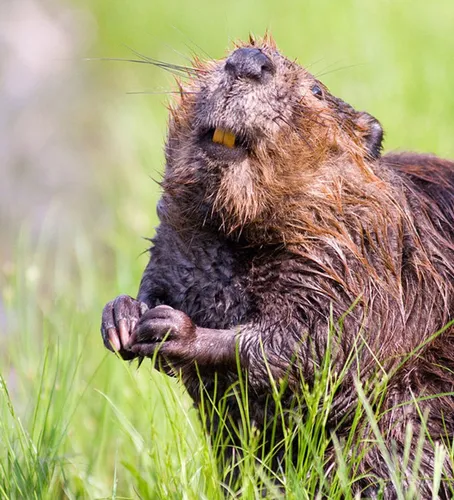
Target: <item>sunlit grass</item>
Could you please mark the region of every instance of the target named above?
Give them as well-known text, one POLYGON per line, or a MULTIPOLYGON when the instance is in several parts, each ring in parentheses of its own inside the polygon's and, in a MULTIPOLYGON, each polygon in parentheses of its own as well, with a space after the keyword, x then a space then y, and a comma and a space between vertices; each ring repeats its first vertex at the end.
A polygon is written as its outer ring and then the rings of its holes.
MULTIPOLYGON (((17 248, 17 260, 7 273, 4 290, 8 333, 3 343, 0 391, 0 496, 8 498, 189 498, 223 499, 241 492, 243 498, 316 498, 318 494, 331 498, 352 498, 352 487, 362 476, 358 469, 359 462, 369 446, 377 446, 389 470, 389 476, 400 498, 418 498, 419 463, 426 433, 416 436, 408 429, 403 464, 386 444, 377 424, 381 417, 379 400, 386 388, 386 376, 376 387, 374 395, 358 382, 356 388, 360 402, 354 411, 348 435, 339 438, 335 429, 327 430, 327 423, 336 390, 340 385, 348 365, 341 374, 334 371, 328 351, 312 388, 304 386, 289 415, 281 405, 282 386, 274 385, 272 396, 277 409, 275 419, 269 426, 283 432, 283 442, 276 442, 273 451, 281 447, 289 458, 294 450, 292 443, 298 442, 297 462, 284 461, 280 470, 273 470, 273 453, 263 449, 263 435, 258 432, 249 416, 247 382, 242 377, 232 391, 242 409, 241 425, 233 430, 239 434, 242 456, 238 464, 240 475, 230 475, 228 462, 220 471, 221 451, 229 443, 221 432, 209 436, 203 431, 199 416, 178 381, 161 374, 146 362, 138 369, 104 350, 98 330, 98 313, 102 307, 103 290, 106 285, 114 295, 119 292, 117 279, 106 281, 93 279, 91 268, 82 257, 96 254, 82 235, 76 246, 80 260, 54 259, 50 270, 41 248, 24 241, 17 248), (410 489, 402 489, 402 474, 410 458, 410 448, 415 442, 414 481, 410 489), (371 428, 367 443, 357 439, 365 421, 371 428), (45 289, 53 291, 50 298, 45 289)), ((445 458, 452 460, 452 445, 436 443, 433 484, 436 491, 442 479, 442 465, 445 458)), ((222 404, 214 411, 207 396, 202 413, 208 422, 215 412, 220 412, 221 420, 228 423, 222 404)))

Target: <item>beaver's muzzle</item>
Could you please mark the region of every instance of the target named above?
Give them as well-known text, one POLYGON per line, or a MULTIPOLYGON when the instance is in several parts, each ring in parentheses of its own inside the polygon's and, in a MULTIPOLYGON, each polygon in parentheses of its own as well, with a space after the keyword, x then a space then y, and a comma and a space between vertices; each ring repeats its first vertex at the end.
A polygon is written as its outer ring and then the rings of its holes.
POLYGON ((275 72, 275 65, 267 55, 257 48, 239 48, 232 53, 227 59, 225 63, 225 71, 235 78, 247 78, 257 82, 264 83, 270 79, 275 72))

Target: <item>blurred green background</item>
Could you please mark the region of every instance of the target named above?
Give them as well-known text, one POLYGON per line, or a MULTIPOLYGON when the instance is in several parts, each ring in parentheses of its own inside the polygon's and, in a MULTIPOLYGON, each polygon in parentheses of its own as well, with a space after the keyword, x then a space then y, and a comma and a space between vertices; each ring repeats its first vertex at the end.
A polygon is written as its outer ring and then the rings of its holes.
MULTIPOLYGON (((57 219, 52 231, 70 240, 73 233, 72 224, 84 223, 98 237, 100 228, 112 227, 113 212, 136 234, 150 234, 157 190, 147 176, 158 178, 163 165, 162 147, 166 128, 166 95, 144 94, 131 95, 127 92, 158 92, 174 89, 172 76, 155 67, 117 62, 83 61, 93 57, 134 58, 133 50, 168 62, 185 63, 194 54, 217 58, 223 56, 234 40, 246 38, 249 32, 259 35, 270 29, 283 53, 306 65, 328 85, 332 91, 358 108, 367 110, 382 120, 386 133, 386 149, 407 148, 453 157, 454 102, 452 98, 454 5, 448 0, 432 2, 398 0, 288 1, 208 2, 204 0, 183 1, 118 1, 16 0, 0 3, 0 132, 1 185, 0 192, 0 220, 3 231, 14 236, 25 223, 36 235, 46 217, 57 219)), ((7 251, 5 238, 2 234, 2 255, 7 251)))
MULTIPOLYGON (((184 411, 194 425, 189 402, 177 385, 144 367, 138 372, 104 352, 98 331, 102 305, 120 293, 135 295, 147 255, 142 254, 157 222, 154 208, 160 193, 156 181, 162 173, 168 97, 165 92, 174 89, 173 76, 151 65, 95 60, 99 58, 132 58, 135 51, 168 62, 186 64, 192 56, 220 58, 235 40, 271 31, 282 53, 306 66, 336 94, 358 109, 366 110, 381 120, 386 133, 385 150, 412 149, 454 158, 454 3, 450 0, 380 0, 232 1, 226 2, 151 0, 4 0, 0 2, 0 328, 0 370, 4 379, 0 403, 4 451, 0 453, 0 494, 19 497, 29 491, 40 491, 44 496, 101 497, 117 495, 150 497, 180 495, 176 484, 163 480, 169 469, 155 465, 173 463, 177 451, 170 421, 184 411), (159 473, 168 489, 145 485, 160 483, 153 475, 159 473), (154 457, 154 449, 160 449, 163 455, 154 457)), ((175 433, 187 432, 187 456, 194 457, 194 445, 201 436, 181 426, 175 433)), ((175 477, 182 475, 180 460, 175 477)))
POLYGON ((135 58, 133 50, 165 61, 186 64, 193 54, 218 58, 238 39, 246 38, 249 32, 259 35, 270 29, 283 53, 307 66, 327 84, 332 91, 358 108, 371 112, 383 123, 386 133, 386 149, 407 148, 453 157, 454 102, 452 98, 454 5, 447 0, 428 3, 420 0, 338 1, 318 0, 274 2, 270 1, 227 2, 118 0, 94 1, 17 0, 0 4, 0 132, 1 186, 0 190, 1 254, 12 256, 8 249, 20 229, 26 226, 37 235, 45 220, 52 219, 52 232, 70 241, 74 232, 73 224, 83 223, 98 239, 101 227, 110 230, 116 223, 123 223, 135 234, 149 234, 153 225, 153 208, 158 195, 156 186, 148 177, 158 178, 163 166, 162 146, 165 139, 167 95, 158 93, 173 89, 173 77, 159 68, 122 62, 85 61, 86 58, 135 58))

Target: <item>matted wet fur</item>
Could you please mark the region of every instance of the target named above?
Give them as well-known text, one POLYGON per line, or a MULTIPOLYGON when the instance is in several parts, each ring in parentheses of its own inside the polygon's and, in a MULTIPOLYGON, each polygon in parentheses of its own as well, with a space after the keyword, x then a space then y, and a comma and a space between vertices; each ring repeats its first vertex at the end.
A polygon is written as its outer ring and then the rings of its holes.
MULTIPOLYGON (((136 300, 122 295, 104 307, 102 329, 105 346, 118 350, 125 359, 156 354, 168 371, 180 369, 186 388, 197 404, 200 400, 202 387, 210 392, 216 383, 217 399, 237 378, 237 353, 248 384, 251 415, 257 427, 264 427, 265 403, 272 390, 270 380, 289 383, 284 402, 300 392, 302 380, 310 386, 326 352, 330 316, 343 319, 343 327, 331 341, 331 358, 335 371, 350 365, 334 399, 332 422, 346 422, 335 429, 340 440, 349 431, 348 416, 357 398, 352 382, 358 375, 364 383, 378 371, 390 374, 378 424, 389 448, 398 456, 403 454, 406 429, 411 422, 415 437, 422 431, 421 415, 427 415, 427 428, 433 441, 451 444, 454 433, 454 333, 451 327, 432 337, 450 321, 454 298, 454 163, 429 155, 406 153, 381 155, 383 133, 379 122, 367 113, 359 112, 332 94, 304 68, 281 55, 268 35, 264 40, 239 44, 225 60, 203 62, 196 60, 171 111, 162 197, 157 208, 160 220, 136 300)), ((367 490, 369 495, 375 496, 374 482, 384 480, 384 498, 395 498, 395 490, 389 479, 390 472, 378 447, 370 446, 357 471, 365 477, 353 485, 353 491, 367 490)), ((431 498, 434 451, 428 441, 424 445, 419 488, 423 498, 431 498)), ((451 467, 447 462, 439 496, 450 499, 451 467)), ((408 487, 415 449, 412 445, 404 486, 408 487)), ((239 417, 233 400, 228 408, 234 419, 239 417)))

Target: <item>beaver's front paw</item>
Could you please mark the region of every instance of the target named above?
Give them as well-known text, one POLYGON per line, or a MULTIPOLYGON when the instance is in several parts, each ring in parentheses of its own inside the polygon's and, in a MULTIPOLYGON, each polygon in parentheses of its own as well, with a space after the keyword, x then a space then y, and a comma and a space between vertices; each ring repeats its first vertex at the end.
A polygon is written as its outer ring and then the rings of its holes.
POLYGON ((138 354, 131 352, 127 347, 130 338, 140 318, 148 309, 147 305, 126 295, 121 295, 114 300, 108 303, 104 308, 102 318, 101 331, 105 346, 110 350, 118 352, 124 359, 129 360, 135 358, 138 354))
POLYGON ((189 317, 181 311, 176 310, 168 306, 161 305, 147 311, 143 314, 138 323, 130 338, 127 348, 137 355, 142 356, 152 357, 156 350, 159 349, 159 353, 170 360, 175 362, 182 361, 190 354, 191 346, 196 335, 196 327, 189 317))

